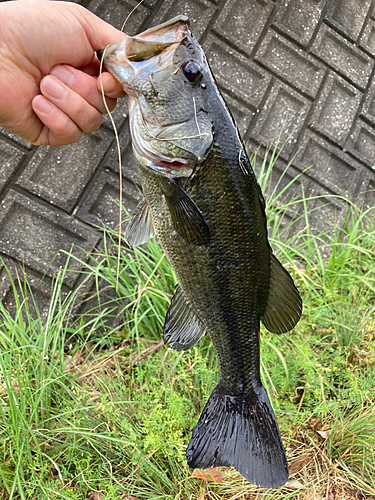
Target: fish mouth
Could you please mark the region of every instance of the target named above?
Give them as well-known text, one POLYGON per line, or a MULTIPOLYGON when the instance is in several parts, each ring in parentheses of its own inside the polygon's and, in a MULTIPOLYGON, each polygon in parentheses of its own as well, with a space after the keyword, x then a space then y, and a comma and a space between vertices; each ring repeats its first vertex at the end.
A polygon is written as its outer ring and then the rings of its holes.
MULTIPOLYGON (((182 90, 183 83, 180 71, 183 64, 187 46, 193 47, 194 42, 189 29, 189 19, 185 16, 178 16, 167 22, 152 28, 134 37, 129 36, 125 39, 97 52, 106 68, 123 86, 129 100, 129 121, 134 152, 141 164, 158 171, 169 177, 178 176, 188 177, 192 172, 194 165, 204 160, 212 143, 212 125, 201 105, 196 103, 197 95, 191 96, 188 104, 183 108, 176 110, 176 106, 180 106, 180 94, 173 94, 172 88, 182 90), (174 105, 173 114, 169 109, 174 105)), ((184 90, 190 86, 190 79, 184 90)), ((196 54, 192 48, 190 54, 196 54)), ((187 57, 199 57, 191 55, 187 57)))
POLYGON ((134 87, 132 83, 135 79, 140 77, 144 74, 152 73, 152 67, 155 67, 155 61, 149 61, 153 58, 170 50, 173 45, 178 46, 184 39, 189 31, 189 19, 185 16, 177 16, 171 20, 143 32, 136 36, 128 36, 125 40, 118 42, 98 51, 97 56, 103 63, 108 71, 123 84, 126 93, 131 94, 134 87))
POLYGON ((105 51, 105 49, 101 49, 97 51, 96 54, 100 62, 101 62, 103 55, 105 51))

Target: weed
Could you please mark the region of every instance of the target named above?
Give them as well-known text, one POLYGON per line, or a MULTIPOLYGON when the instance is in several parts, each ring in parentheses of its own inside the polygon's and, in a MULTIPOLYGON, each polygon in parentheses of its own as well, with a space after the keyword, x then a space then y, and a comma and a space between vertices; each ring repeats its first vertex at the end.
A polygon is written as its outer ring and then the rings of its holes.
MULTIPOLYGON (((155 240, 133 251, 121 249, 118 284, 116 235, 107 234, 104 252, 78 262, 96 286, 95 295, 100 306, 71 321, 73 304, 82 299, 79 289, 63 299, 61 285, 67 267, 55 279, 46 321, 42 321, 30 288, 23 279, 13 285, 17 313, 14 317, 0 304, 0 340, 2 351, 0 362, 1 461, 0 466, 0 499, 85 499, 89 496, 111 500, 128 499, 250 499, 327 498, 328 494, 346 499, 375 491, 374 395, 375 379, 374 319, 375 295, 374 258, 375 210, 364 211, 346 202, 346 215, 340 226, 333 225, 321 231, 312 228, 309 204, 313 200, 297 190, 290 197, 290 181, 266 189, 271 243, 280 259, 292 273, 304 299, 303 318, 293 333, 278 336, 262 331, 262 377, 276 413, 291 466, 291 480, 280 490, 262 491, 246 482, 235 470, 223 468, 221 481, 192 477, 185 460, 185 449, 199 415, 218 378, 216 355, 207 336, 183 355, 160 345, 164 318, 177 280, 155 240), (66 336, 73 336, 75 342, 69 350, 65 343, 66 336)), ((266 163, 276 161, 276 153, 270 153, 263 163, 260 181, 270 180, 271 172, 266 163)))

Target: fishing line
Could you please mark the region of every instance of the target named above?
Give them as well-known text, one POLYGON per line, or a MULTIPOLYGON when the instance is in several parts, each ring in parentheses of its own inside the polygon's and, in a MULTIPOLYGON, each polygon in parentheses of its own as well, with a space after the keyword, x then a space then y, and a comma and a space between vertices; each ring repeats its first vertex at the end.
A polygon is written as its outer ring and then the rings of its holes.
POLYGON ((149 76, 149 78, 153 92, 154 92, 156 98, 160 99, 160 96, 155 87, 154 84, 152 77, 153 73, 151 72, 149 76))
POLYGON ((193 101, 194 109, 195 120, 199 136, 201 136, 201 134, 197 118, 196 108, 195 97, 193 97, 193 101))
POLYGON ((240 167, 243 172, 243 173, 247 174, 249 173, 246 168, 242 161, 241 157, 244 150, 243 144, 241 140, 237 126, 236 127, 236 132, 237 136, 240 146, 240 150, 239 152, 238 159, 240 167))
MULTIPOLYGON (((100 82, 101 86, 101 91, 104 105, 107 112, 110 118, 112 126, 114 131, 117 148, 118 157, 119 173, 119 230, 118 251, 117 258, 116 281, 116 291, 118 291, 119 270, 120 266, 121 248, 122 221, 122 165, 120 144, 116 125, 107 104, 106 99, 104 92, 102 78, 100 82)), ((103 62, 108 46, 103 50, 103 54, 101 58, 99 75, 101 76, 103 71, 103 62)))
MULTIPOLYGON (((118 291, 119 271, 120 267, 121 247, 122 221, 122 192, 123 194, 122 185, 122 169, 121 152, 119 139, 117 129, 114 120, 106 102, 102 80, 101 81, 101 91, 104 105, 107 112, 110 118, 111 122, 114 132, 116 141, 118 157, 119 173, 119 230, 118 251, 117 258, 116 281, 116 291, 118 291)), ((123 24, 120 31, 123 31, 127 22, 131 16, 143 2, 145 0, 141 0, 132 10, 128 15, 123 24)), ((103 50, 103 54, 101 58, 100 65, 99 76, 101 76, 103 71, 103 62, 108 46, 103 50)))
POLYGON ((152 133, 147 123, 144 118, 143 114, 141 114, 142 122, 147 132, 152 138, 157 140, 160 141, 167 141, 165 142, 171 141, 175 141, 189 139, 199 138, 203 136, 207 136, 211 134, 208 133, 201 133, 198 124, 197 125, 197 126, 199 133, 198 135, 186 136, 180 137, 164 138, 160 138, 152 133))
POLYGON ((128 15, 123 24, 121 28, 121 31, 123 31, 127 22, 132 14, 134 13, 143 2, 145 0, 141 0, 132 10, 128 15))
MULTIPOLYGON (((119 272, 120 268, 121 248, 122 220, 122 165, 120 144, 116 125, 107 104, 102 81, 101 79, 101 91, 104 105, 110 119, 114 131, 117 148, 119 171, 119 229, 118 251, 117 258, 116 281, 116 291, 118 291, 119 272)), ((198 135, 189 136, 181 138, 171 138, 167 139, 159 138, 153 135, 145 123, 146 128, 150 135, 152 137, 157 140, 162 141, 180 140, 197 138, 206 135, 210 135, 207 133, 201 133, 199 127, 197 119, 195 102, 195 98, 193 98, 194 106, 195 118, 198 131, 198 135)), ((131 11, 126 18, 120 30, 123 31, 127 22, 132 14, 133 14, 144 1, 145 0, 141 0, 131 11)), ((99 77, 103 72, 103 63, 108 46, 104 48, 100 63, 99 77)))

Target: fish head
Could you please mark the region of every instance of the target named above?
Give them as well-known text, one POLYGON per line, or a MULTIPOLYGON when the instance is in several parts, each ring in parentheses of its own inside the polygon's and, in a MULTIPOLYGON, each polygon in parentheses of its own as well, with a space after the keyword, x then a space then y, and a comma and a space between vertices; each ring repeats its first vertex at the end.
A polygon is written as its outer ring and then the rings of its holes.
POLYGON ((213 126, 207 110, 206 80, 213 80, 203 50, 191 34, 189 28, 189 19, 185 16, 180 16, 133 37, 128 37, 123 41, 108 47, 102 52, 103 63, 109 72, 122 83, 123 87, 129 98, 129 119, 134 151, 139 162, 169 177, 188 177, 200 163, 206 159, 213 141, 213 126))

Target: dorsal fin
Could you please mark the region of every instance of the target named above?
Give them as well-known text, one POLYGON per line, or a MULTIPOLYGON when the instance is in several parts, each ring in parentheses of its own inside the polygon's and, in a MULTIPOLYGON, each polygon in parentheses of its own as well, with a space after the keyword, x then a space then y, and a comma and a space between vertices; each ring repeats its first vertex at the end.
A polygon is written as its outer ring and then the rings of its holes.
POLYGON ((176 284, 175 293, 171 301, 165 320, 163 334, 164 332, 164 341, 166 344, 169 340, 169 347, 178 350, 188 350, 203 336, 206 330, 205 326, 197 316, 186 299, 179 284, 176 284))
POLYGON ((270 253, 270 280, 268 298, 266 309, 261 319, 263 324, 270 332, 279 334, 288 332, 292 330, 299 320, 302 312, 302 301, 298 291, 294 284, 293 280, 287 270, 283 267, 274 254, 270 253))
POLYGON ((125 239, 131 248, 145 243, 151 239, 155 236, 155 234, 152 222, 150 210, 146 200, 143 198, 136 208, 126 228, 125 233, 125 239))

